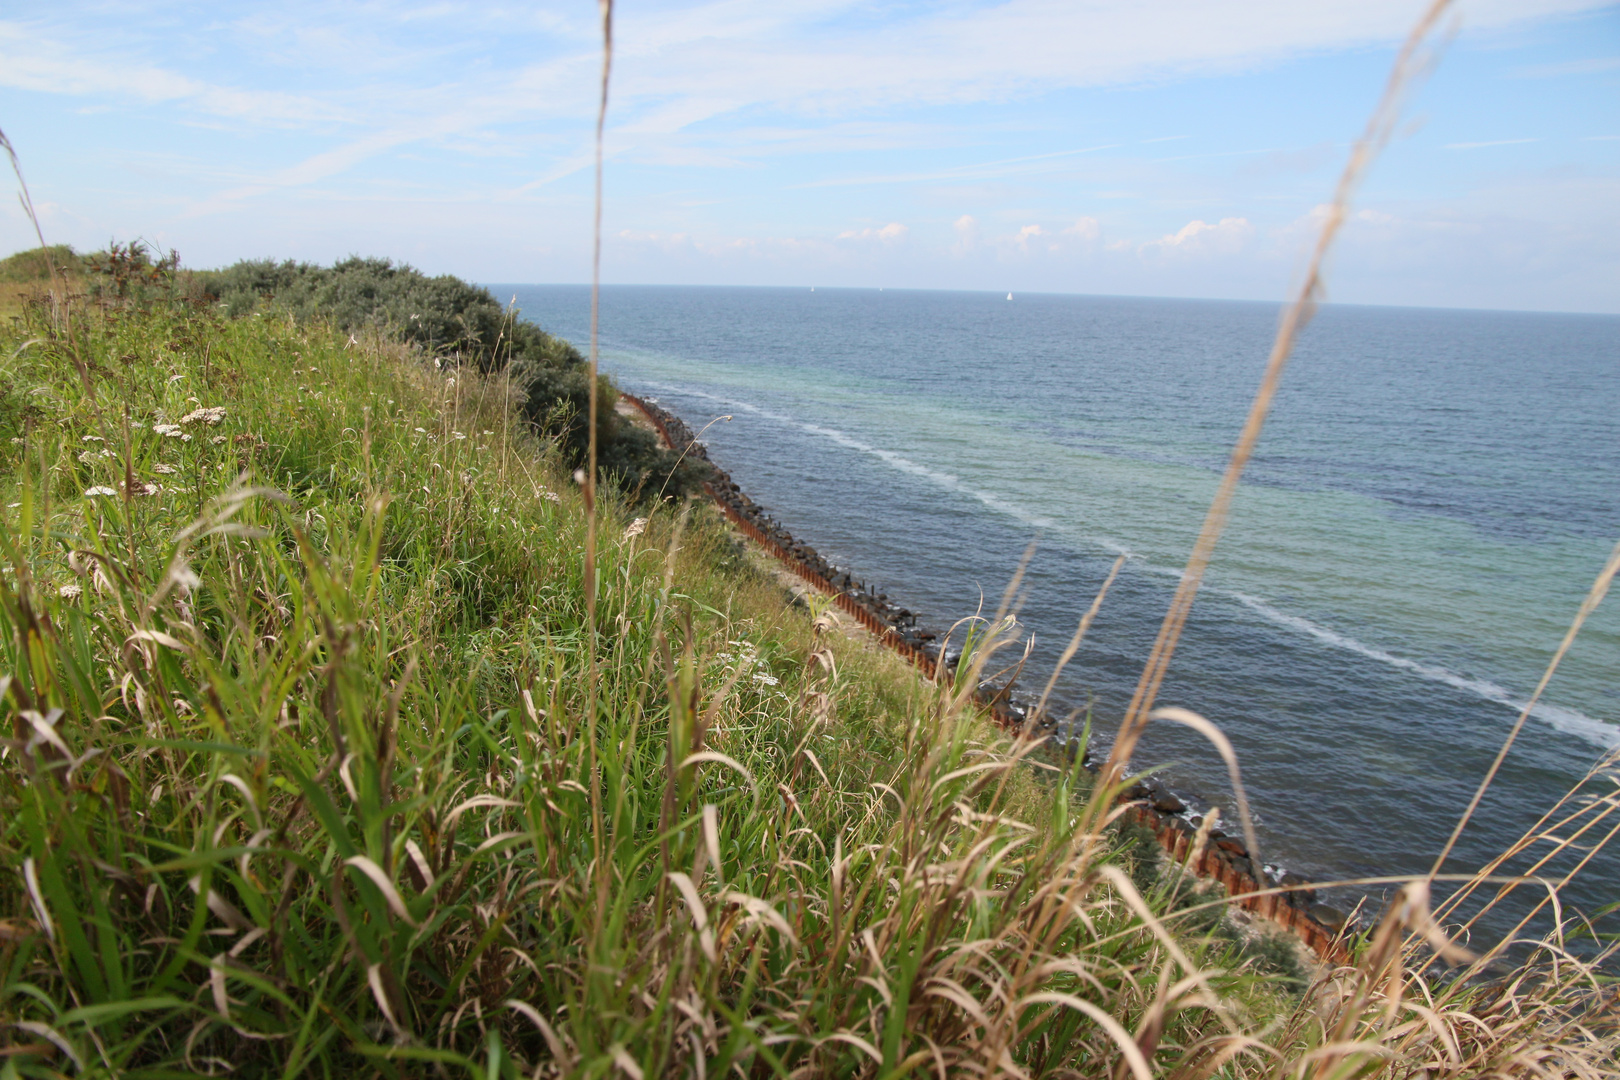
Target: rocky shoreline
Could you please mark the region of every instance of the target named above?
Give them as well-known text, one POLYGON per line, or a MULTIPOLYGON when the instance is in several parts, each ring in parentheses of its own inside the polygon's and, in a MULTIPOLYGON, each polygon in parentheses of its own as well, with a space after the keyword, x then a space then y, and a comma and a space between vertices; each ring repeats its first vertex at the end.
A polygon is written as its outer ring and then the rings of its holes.
MULTIPOLYGON (((708 456, 707 449, 682 419, 653 400, 623 392, 622 397, 651 423, 668 447, 681 455, 705 461, 714 474, 703 486, 728 520, 799 576, 830 596, 837 606, 860 621, 880 641, 932 677, 953 677, 956 658, 945 649, 940 635, 918 626, 917 615, 828 561, 811 546, 799 540, 755 502, 708 456)), ((1135 784, 1122 795, 1124 818, 1150 831, 1169 857, 1190 867, 1199 877, 1219 881, 1240 906, 1293 931, 1324 961, 1341 964, 1350 958, 1343 941, 1348 922, 1341 912, 1317 901, 1315 889, 1299 877, 1255 866, 1243 841, 1212 827, 1201 850, 1194 850, 1202 816, 1156 780, 1135 784)), ((1032 703, 1019 700, 1011 687, 982 684, 974 696, 1004 725, 1052 730, 1056 726, 1049 716, 1031 716, 1032 703)))

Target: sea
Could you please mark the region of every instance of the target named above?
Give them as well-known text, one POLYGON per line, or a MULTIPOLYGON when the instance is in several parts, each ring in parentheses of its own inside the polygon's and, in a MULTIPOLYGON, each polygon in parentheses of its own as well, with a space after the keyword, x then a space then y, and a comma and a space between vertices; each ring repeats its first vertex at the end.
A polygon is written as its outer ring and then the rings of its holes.
MULTIPOLYGON (((1328 305, 1302 334, 1158 700, 1195 711, 1218 725, 1236 748, 1264 862, 1322 882, 1428 872, 1620 536, 1620 316, 1328 305)), ((703 433, 711 457, 792 533, 939 632, 977 612, 991 615, 1032 544, 1018 618, 1035 643, 1022 683, 1038 692, 1117 557, 1126 560, 1079 652, 1057 682, 1052 711, 1086 722, 1105 746, 1125 709, 1256 389, 1282 312, 1278 303, 874 289, 607 286, 601 290, 601 366, 625 389, 656 399, 703 433)), ((1444 871, 1470 874, 1508 846, 1595 768, 1589 791, 1614 793, 1620 780, 1620 594, 1587 619, 1444 871)), ((1203 738, 1172 724, 1153 725, 1134 759, 1194 806, 1237 818, 1227 767, 1203 738)), ((1592 850, 1615 823, 1607 818, 1544 875, 1587 864, 1563 892, 1564 903, 1591 915, 1620 900, 1620 846, 1592 850)), ((492 286, 530 319, 585 348, 589 340, 590 290, 579 286, 492 286)), ((1515 901, 1481 921, 1482 932, 1503 932, 1524 909, 1515 901)), ((1329 894, 1341 907, 1384 892, 1366 887, 1329 894)), ((1508 869, 1550 850, 1543 840, 1508 869)))

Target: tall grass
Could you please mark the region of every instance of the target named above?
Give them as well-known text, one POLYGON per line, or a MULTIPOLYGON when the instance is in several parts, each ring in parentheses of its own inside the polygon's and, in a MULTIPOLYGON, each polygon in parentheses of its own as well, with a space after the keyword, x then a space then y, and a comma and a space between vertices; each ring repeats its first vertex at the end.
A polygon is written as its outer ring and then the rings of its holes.
MULTIPOLYGON (((9 729, 0 753, 0 1075, 214 1075, 741 1076, 1616 1076, 1613 987, 1566 947, 1570 923, 1513 969, 1462 948, 1430 915, 1427 880, 1411 881, 1347 964, 1299 991, 1264 975, 1214 928, 1224 901, 1129 848, 1111 827, 1122 785, 1042 757, 1040 742, 990 728, 966 695, 1017 631, 1006 618, 973 621, 955 686, 935 685, 796 608, 738 553, 711 509, 691 503, 633 524, 588 468, 576 490, 555 447, 516 423, 510 381, 439 368, 409 346, 261 317, 238 320, 164 297, 86 307, 61 286, 0 336, 0 415, 17 435, 0 447, 0 708, 9 729)), ((1551 813, 1542 831, 1597 829, 1620 809, 1614 793, 1589 786, 1551 813)))
MULTIPOLYGON (((45 307, 4 334, 6 408, 24 410, 21 441, 0 446, 5 472, 0 664, 7 735, 0 760, 0 1067, 9 1075, 93 1074, 678 1075, 1333 1075, 1478 1074, 1519 1060, 1602 1076, 1615 1033, 1591 1028, 1597 978, 1571 958, 1525 971, 1521 983, 1410 978, 1412 905, 1347 968, 1300 996, 1254 970, 1235 947, 1196 928, 1218 898, 1187 903, 1178 874, 1133 873, 1104 820, 1113 795, 985 724, 960 692, 923 683, 896 661, 820 628, 741 558, 708 507, 659 512, 640 530, 604 492, 596 566, 598 694, 588 695, 584 505, 551 448, 512 424, 504 382, 435 368, 407 348, 262 318, 233 321, 179 303, 78 312, 72 340, 45 307)), ((968 663, 987 663, 1011 625, 1001 620, 976 629, 968 663)))

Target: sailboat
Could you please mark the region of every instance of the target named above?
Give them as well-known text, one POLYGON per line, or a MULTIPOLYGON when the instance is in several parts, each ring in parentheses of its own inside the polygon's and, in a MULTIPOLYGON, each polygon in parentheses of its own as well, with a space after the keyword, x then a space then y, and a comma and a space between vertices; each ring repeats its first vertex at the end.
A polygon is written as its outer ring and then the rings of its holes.
POLYGON ((1010 291, 1007 295, 1006 299, 1010 302, 1013 298, 1013 295, 1010 291))

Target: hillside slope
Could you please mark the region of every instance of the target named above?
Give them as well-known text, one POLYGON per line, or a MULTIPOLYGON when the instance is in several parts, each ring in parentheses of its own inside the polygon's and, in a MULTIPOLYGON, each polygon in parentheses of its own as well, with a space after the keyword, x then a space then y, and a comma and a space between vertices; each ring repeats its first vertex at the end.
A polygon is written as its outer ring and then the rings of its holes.
POLYGON ((1144 902, 1074 773, 1039 765, 955 697, 887 656, 831 633, 746 562, 710 508, 668 505, 635 522, 611 498, 598 508, 594 618, 583 581, 589 521, 558 449, 522 422, 509 385, 387 338, 163 298, 80 310, 70 329, 39 308, 1 332, 0 471, 5 488, 0 611, 0 706, 9 733, 0 770, 0 1068, 26 1075, 278 1074, 693 1075, 1274 1075, 1330 1042, 1324 1059, 1376 1071, 1434 1061, 1480 1071, 1511 1051, 1584 1071, 1602 1050, 1548 999, 1483 1032, 1443 1009, 1432 1026, 1381 994, 1381 966, 1300 1000, 1244 968, 1226 943, 1162 923, 1180 883, 1139 873, 1144 902))

